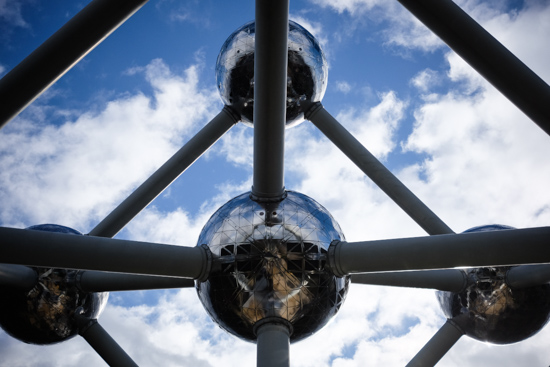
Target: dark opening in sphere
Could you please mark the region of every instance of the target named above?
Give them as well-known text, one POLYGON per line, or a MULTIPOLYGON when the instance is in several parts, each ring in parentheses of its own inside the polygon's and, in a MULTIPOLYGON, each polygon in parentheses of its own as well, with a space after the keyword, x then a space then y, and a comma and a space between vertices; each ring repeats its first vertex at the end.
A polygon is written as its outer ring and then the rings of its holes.
MULTIPOLYGON (((327 85, 328 67, 325 57, 317 40, 305 29, 294 21, 289 21, 288 51, 287 96, 286 127, 294 126, 302 122, 304 118, 304 103, 322 101, 327 85)), ((249 22, 232 33, 224 43, 218 56, 216 67, 216 78, 219 91, 224 104, 241 109, 242 122, 249 126, 253 126, 254 86, 254 58, 255 36, 255 22, 249 22)))
MULTIPOLYGON (((0 326, 11 336, 26 343, 35 344, 54 344, 74 337, 78 332, 75 316, 75 312, 78 307, 83 307, 85 317, 96 319, 102 311, 107 301, 108 293, 90 293, 80 291, 72 282, 78 271, 62 269, 40 268, 34 268, 38 275, 38 283, 30 290, 0 286, 0 326)), ((31 226, 27 230, 36 230, 81 235, 78 231, 67 227, 50 224, 31 226)))
MULTIPOLYGON (((550 285, 547 284, 528 288, 511 288, 506 283, 506 274, 511 267, 466 268, 468 279, 468 285, 464 291, 457 293, 437 291, 438 300, 447 318, 452 318, 467 335, 475 339, 496 344, 508 344, 518 342, 534 335, 546 325, 550 316, 550 285)), ((476 232, 512 229, 512 227, 497 225, 489 225, 470 229, 464 232, 476 232)))
POLYGON ((210 315, 222 328, 244 340, 256 341, 253 329, 255 323, 267 317, 277 317, 289 321, 293 328, 291 341, 296 341, 309 336, 324 326, 338 311, 347 293, 349 277, 337 278, 327 268, 327 250, 332 240, 345 240, 340 227, 324 207, 305 195, 289 191, 286 198, 279 203, 261 204, 250 199, 250 193, 243 194, 233 199, 220 208, 209 220, 203 229, 197 245, 207 245, 212 253, 213 259, 212 271, 207 282, 195 282, 199 297, 210 315))

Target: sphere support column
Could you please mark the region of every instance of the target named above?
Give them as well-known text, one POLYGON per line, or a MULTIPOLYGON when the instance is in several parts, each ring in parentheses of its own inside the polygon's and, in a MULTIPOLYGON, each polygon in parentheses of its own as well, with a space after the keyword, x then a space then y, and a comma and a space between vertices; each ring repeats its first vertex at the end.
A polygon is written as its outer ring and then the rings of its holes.
POLYGON ((289 367, 289 353, 290 337, 292 330, 290 323, 283 319, 274 317, 265 319, 257 323, 254 328, 257 336, 257 367, 289 367))
POLYGON ((254 73, 254 109, 253 113, 254 133, 254 168, 252 195, 260 200, 280 200, 284 194, 284 141, 286 114, 287 74, 288 53, 287 49, 288 29, 289 25, 288 20, 289 0, 274 1, 256 0, 256 27, 254 73))

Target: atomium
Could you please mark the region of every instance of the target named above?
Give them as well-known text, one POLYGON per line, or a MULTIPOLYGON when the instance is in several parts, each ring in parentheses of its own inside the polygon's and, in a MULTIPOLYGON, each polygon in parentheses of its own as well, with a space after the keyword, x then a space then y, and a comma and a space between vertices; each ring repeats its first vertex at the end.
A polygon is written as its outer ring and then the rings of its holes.
POLYGON ((200 299, 213 320, 230 333, 249 341, 255 341, 254 324, 269 318, 285 319, 292 327, 291 341, 298 341, 313 334, 327 323, 336 313, 344 301, 349 283, 349 277, 336 278, 327 267, 327 250, 333 240, 345 240, 340 227, 327 210, 311 198, 296 192, 288 191, 285 199, 275 203, 259 203, 252 200, 248 192, 231 200, 214 213, 202 230, 197 246, 207 245, 213 256, 212 270, 206 282, 197 281, 196 286, 200 299))
MULTIPOLYGON (((463 291, 457 293, 437 291, 437 296, 443 311, 447 317, 453 320, 458 327, 467 335, 477 340, 497 344, 508 344, 518 342, 533 336, 546 325, 550 317, 550 285, 546 284, 525 288, 512 288, 506 282, 506 276, 511 267, 467 268, 468 284, 463 291)), ((513 229, 512 227, 500 225, 487 225, 469 229, 464 233, 469 233, 513 229)))
MULTIPOLYGON (((96 319, 102 312, 107 302, 108 296, 107 292, 99 293, 83 292, 73 283, 79 271, 73 270, 34 267, 38 280, 35 286, 29 290, 0 286, 0 326, 10 335, 24 342, 32 344, 54 344, 70 339, 78 333, 78 327, 75 317, 76 310, 80 308, 79 312, 87 318, 96 319)), ((30 226, 27 230, 43 231, 81 235, 78 231, 64 226, 49 224, 30 226)))
MULTIPOLYGON (((304 121, 304 106, 314 102, 321 101, 326 91, 328 72, 328 66, 323 52, 318 42, 305 28, 293 21, 289 21, 288 46, 287 93, 286 128, 295 126, 304 121)), ((216 78, 219 91, 224 104, 234 107, 241 112, 241 118, 243 123, 248 126, 253 126, 254 87, 254 58, 255 36, 255 22, 251 21, 240 27, 229 36, 223 45, 218 56, 216 66, 216 78)))
MULTIPOLYGON (((510 228, 496 225, 474 228, 469 238, 455 233, 388 171, 319 104, 326 89, 327 65, 318 42, 298 24, 289 22, 288 51, 278 46, 277 67, 270 69, 270 60, 254 63, 255 23, 248 23, 233 33, 221 48, 216 68, 217 83, 225 108, 171 159, 86 236, 63 226, 43 225, 24 230, 0 228, 6 265, 15 265, 38 276, 38 282, 29 290, 1 287, 0 324, 11 335, 27 343, 50 344, 68 339, 78 332, 107 360, 114 355, 121 365, 132 365, 131 360, 106 334, 97 339, 97 318, 106 301, 107 294, 83 292, 75 285, 80 271, 45 268, 27 268, 30 263, 48 267, 57 262, 56 254, 46 256, 53 242, 71 255, 62 258, 63 266, 112 272, 123 272, 123 290, 131 290, 135 283, 147 279, 149 289, 159 289, 185 279, 183 287, 195 286, 200 299, 213 320, 233 335, 258 344, 258 363, 281 359, 270 366, 288 366, 288 343, 306 338, 324 326, 338 311, 346 296, 350 275, 364 275, 362 284, 380 284, 367 281, 369 273, 381 272, 390 285, 442 289, 430 285, 439 273, 427 269, 440 269, 458 276, 459 284, 445 277, 443 288, 454 291, 438 293, 440 304, 450 321, 437 333, 411 362, 429 357, 430 362, 410 365, 434 365, 463 333, 475 339, 501 344, 517 342, 534 334, 546 324, 550 315, 548 262, 547 241, 550 227, 510 231, 511 241, 501 234, 484 237, 474 233, 510 228), (284 90, 284 77, 287 83, 286 117, 254 123, 293 126, 303 121, 304 114, 384 191, 432 236, 420 239, 399 239, 346 243, 339 226, 326 209, 307 196, 285 189, 283 179, 284 165, 271 164, 270 156, 283 157, 284 136, 262 136, 255 133, 255 152, 267 153, 261 164, 254 163, 254 179, 268 177, 259 167, 277 173, 281 180, 259 179, 258 189, 254 180, 253 193, 242 194, 221 207, 206 224, 195 247, 133 242, 133 247, 128 250, 130 241, 110 239, 142 210, 215 141, 240 119, 252 127, 254 100, 254 69, 261 75, 273 73, 284 90), (508 275, 520 266, 490 267, 486 264, 521 264, 533 286, 515 287, 508 285, 508 275), (517 238, 526 239, 528 256, 517 262, 517 238), (78 329, 76 313, 85 316, 89 333, 78 329), (544 269, 534 278, 526 268, 539 262, 544 269), (465 254, 460 260, 477 267, 463 271, 454 267, 464 265, 455 259, 465 254), (454 251, 449 255, 434 244, 449 244, 454 251), (68 235, 36 234, 33 230, 62 232, 68 235), (473 243, 480 246, 474 251, 459 251, 473 243), (38 250, 39 254, 21 253, 20 248, 38 250), (287 75, 283 74, 286 53, 288 64, 287 75), (405 270, 413 270, 422 276, 415 277, 405 270), (181 151, 188 164, 179 161, 181 151), (81 247, 74 250, 75 237, 81 247), (82 256, 83 249, 88 250, 88 257, 82 256)), ((423 9, 419 2, 410 1, 408 7, 423 23, 448 22, 450 32, 441 32, 441 37, 465 47, 464 55, 475 54, 467 60, 491 81, 521 79, 528 89, 502 87, 501 91, 536 121, 545 120, 547 98, 541 106, 524 106, 522 101, 530 101, 550 90, 517 65, 502 67, 509 58, 497 57, 498 68, 491 67, 492 57, 507 52, 490 35, 481 43, 452 38, 464 30, 453 26, 474 22, 451 2, 440 0, 423 9), (449 18, 460 17, 461 21, 449 22, 449 18)), ((100 20, 110 9, 120 12, 109 20, 115 22, 91 39, 98 43, 141 4, 122 10, 109 1, 95 2, 79 19, 81 33, 93 29, 85 22, 100 20)), ((7 105, 25 106, 66 71, 67 67, 47 72, 54 77, 35 88, 20 87, 19 82, 34 84, 37 79, 23 73, 13 90, 40 91, 7 105)), ((288 10, 288 3, 259 1, 256 21, 275 20, 281 22, 274 29, 285 29, 287 17, 275 17, 273 10, 288 10)), ((28 62, 41 71, 51 54, 64 59, 72 45, 62 41, 37 55, 28 62)), ((282 90, 263 86, 261 95, 275 101, 282 90)), ((267 105, 262 108, 268 117, 283 109, 285 101, 276 106, 267 105)), ((74 65, 89 49, 68 57, 67 65, 74 65)), ((485 35, 482 30, 474 30, 476 37, 485 35)), ((283 42, 287 44, 285 37, 271 37, 283 42)), ((103 274, 109 280, 121 278, 103 274)), ((4 93, 3 101, 12 95, 4 93)))

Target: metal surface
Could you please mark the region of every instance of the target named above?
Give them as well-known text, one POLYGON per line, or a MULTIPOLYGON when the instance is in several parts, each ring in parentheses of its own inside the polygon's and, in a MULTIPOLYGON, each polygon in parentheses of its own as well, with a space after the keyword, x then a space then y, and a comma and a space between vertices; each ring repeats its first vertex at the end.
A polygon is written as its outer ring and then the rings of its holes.
MULTIPOLYGON (((93 318, 97 318, 105 306, 108 298, 108 293, 94 293, 82 291, 75 287, 73 282, 77 272, 72 270, 49 268, 34 268, 35 275, 38 279, 30 289, 22 289, 18 287, 0 286, 0 326, 10 335, 24 342, 34 344, 52 344, 68 340, 77 334, 77 324, 74 317, 76 309, 80 308, 84 314, 93 318)), ((71 238, 83 237, 79 232, 64 226, 48 225, 32 226, 27 232, 35 232, 46 231, 62 233, 71 238)))
POLYGON ((356 283, 372 285, 379 285, 403 287, 423 288, 427 288, 445 291, 458 292, 462 291, 467 286, 467 278, 463 270, 456 269, 446 269, 442 270, 436 270, 386 273, 376 273, 354 274, 351 277, 351 283, 356 283))
POLYGON ((85 317, 81 315, 77 315, 80 325, 80 329, 79 333, 89 344, 103 359, 110 367, 137 367, 137 365, 129 356, 96 320, 85 317))
POLYGON ((328 247, 333 239, 344 238, 339 226, 325 208, 309 197, 295 192, 288 192, 287 198, 278 203, 258 203, 250 199, 250 193, 242 194, 222 206, 209 220, 203 229, 198 241, 198 245, 208 244, 213 257, 212 270, 207 282, 197 282, 197 290, 201 301, 213 320, 230 333, 249 341, 255 341, 254 325, 266 318, 277 317, 288 321, 294 329, 290 341, 295 341, 308 337, 325 325, 339 309, 346 295, 349 281, 347 277, 337 278, 325 267, 328 247))
MULTIPOLYGON (((305 29, 301 25, 289 20, 288 39, 287 94, 286 105, 286 128, 295 126, 304 121, 304 106, 308 103, 321 101, 326 89, 328 73, 328 65, 323 52, 317 40, 305 29)), ((254 85, 255 22, 253 21, 240 27, 229 36, 223 45, 218 56, 216 66, 216 79, 221 98, 225 104, 241 111, 241 119, 244 124, 253 127, 254 85)))
POLYGON ((35 270, 26 266, 9 264, 0 264, 0 287, 6 286, 16 288, 29 290, 35 286, 38 280, 37 274, 35 270))
POLYGON ((430 367, 435 366, 440 359, 445 355, 460 338, 464 333, 454 322, 453 320, 448 320, 428 342, 406 366, 407 367, 430 367))
POLYGON ((445 314, 448 318, 455 318, 458 325, 468 336, 481 341, 499 344, 507 344, 521 341, 535 334, 546 325, 550 316, 550 285, 541 285, 527 288, 513 289, 506 285, 505 278, 508 267, 473 268, 468 271, 469 285, 466 289, 459 293, 445 292, 437 292, 438 299, 445 314))
POLYGON ((274 318, 263 323, 256 328, 257 342, 257 367, 289 367, 290 365, 289 355, 290 337, 291 332, 290 327, 284 320, 279 320, 274 318))
POLYGON ((77 274, 76 279, 76 286, 83 291, 90 292, 100 292, 123 291, 159 289, 182 288, 187 288, 195 286, 194 280, 185 278, 178 278, 154 276, 101 272, 93 271, 82 271, 77 274))
POLYGON ((238 117, 229 107, 224 107, 224 109, 191 139, 162 166, 153 174, 89 233, 90 236, 107 237, 113 237, 142 210, 171 184, 180 175, 211 146, 229 130, 232 126, 238 122, 238 117))
POLYGON ((2 104, 0 111, 0 127, 4 126, 8 121, 14 117, 51 85, 67 72, 73 66, 129 17, 145 4, 148 0, 94 0, 78 13, 32 53, 0 80, 0 100, 2 104))
POLYGON ((312 122, 326 136, 402 209, 430 235, 455 233, 421 201, 381 163, 352 135, 335 119, 328 113, 320 103, 311 105, 305 117, 312 122))
POLYGON ((546 264, 542 265, 524 265, 511 268, 506 274, 506 284, 512 288, 524 288, 536 286, 550 283, 550 265, 546 264))
POLYGON ((252 194, 261 199, 280 199, 284 193, 284 144, 286 113, 287 65, 288 14, 289 4, 288 0, 270 1, 256 0, 256 29, 254 71, 254 108, 253 113, 254 135, 253 180, 252 194))
POLYGON ((451 0, 398 0, 404 6, 486 79, 548 134, 550 135, 550 87, 539 77, 451 0))
POLYGON ((336 274, 342 275, 355 273, 439 269, 459 267, 494 266, 502 266, 522 264, 537 264, 550 262, 550 247, 547 242, 550 237, 550 227, 507 230, 491 232, 471 233, 373 241, 355 242, 351 243, 339 242, 333 243, 329 250, 329 259, 331 267, 336 274))
POLYGON ((199 278, 208 274, 208 256, 204 248, 178 246, 86 236, 77 236, 60 233, 52 233, 10 228, 0 227, 0 258, 6 263, 34 266, 85 270, 94 270, 141 274, 159 275, 190 278, 199 278))

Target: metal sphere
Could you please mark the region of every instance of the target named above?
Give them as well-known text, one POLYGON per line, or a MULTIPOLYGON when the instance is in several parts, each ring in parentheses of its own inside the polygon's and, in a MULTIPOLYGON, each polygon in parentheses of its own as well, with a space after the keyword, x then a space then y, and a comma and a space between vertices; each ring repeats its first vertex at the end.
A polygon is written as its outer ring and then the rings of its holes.
MULTIPOLYGON (((296 126, 304 120, 304 103, 321 101, 326 90, 328 73, 328 67, 325 57, 317 40, 305 29, 294 21, 289 21, 288 52, 287 100, 286 127, 296 126)), ((242 122, 249 126, 253 127, 254 82, 255 21, 253 21, 242 26, 231 34, 223 45, 218 56, 216 66, 216 78, 219 91, 223 102, 229 106, 237 106, 237 110, 241 111, 242 122)))
MULTIPOLYGON (((23 290, 4 286, 0 287, 0 325, 4 331, 13 337, 26 343, 35 344, 54 344, 74 337, 78 331, 75 317, 75 310, 79 307, 83 308, 84 316, 94 319, 98 317, 107 302, 108 293, 89 293, 80 291, 74 284, 74 279, 78 271, 74 270, 43 268, 32 268, 38 273, 38 282, 31 290, 23 290)), ((83 235, 79 232, 67 227, 50 224, 28 227, 27 230, 34 230, 83 235)))
POLYGON ((327 210, 311 198, 299 193, 288 191, 285 199, 277 203, 259 203, 252 200, 249 193, 242 194, 222 206, 209 220, 201 232, 197 246, 206 245, 212 253, 213 263, 208 280, 204 282, 196 281, 196 287, 200 300, 214 321, 227 331, 245 340, 255 341, 254 325, 262 320, 273 317, 286 320, 292 327, 291 342, 308 337, 324 326, 338 311, 345 298, 349 282, 349 277, 337 278, 327 267, 327 250, 332 240, 345 240, 340 227, 327 210))
MULTIPOLYGON (((550 285, 547 284, 528 288, 511 288, 506 283, 506 274, 511 267, 467 268, 468 285, 462 292, 456 293, 438 291, 437 296, 443 311, 448 318, 452 318, 467 335, 477 340, 497 344, 508 344, 521 341, 534 335, 544 327, 550 318, 550 285)), ((513 227, 498 225, 489 225, 469 229, 464 233, 509 229, 513 227)))

